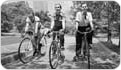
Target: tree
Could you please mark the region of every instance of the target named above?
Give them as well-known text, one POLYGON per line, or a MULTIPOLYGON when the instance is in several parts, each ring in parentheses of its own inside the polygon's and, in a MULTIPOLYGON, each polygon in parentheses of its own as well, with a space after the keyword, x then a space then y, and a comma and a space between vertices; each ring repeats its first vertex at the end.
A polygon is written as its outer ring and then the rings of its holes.
MULTIPOLYGON (((7 33, 8 32, 12 29, 11 27, 13 27, 15 25, 17 26, 15 27, 20 27, 18 26, 23 25, 23 21, 21 20, 19 19, 21 19, 25 16, 31 13, 32 11, 32 9, 24 2, 26 1, 21 1, 17 2, 13 2, 5 4, 4 3, 1 7, 1 24, 3 28, 2 29, 3 32, 5 30, 7 33), (4 26, 7 24, 9 24, 9 26, 12 26, 7 29, 8 27, 4 26), (7 31, 6 30, 6 29, 9 30, 7 31)), ((18 28, 20 31, 21 29, 18 28)))
POLYGON ((1 24, 1 32, 9 32, 12 28, 13 27, 12 24, 7 21, 3 21, 2 23, 4 24, 1 24))
POLYGON ((42 24, 48 27, 50 24, 49 23, 51 20, 48 15, 48 14, 47 10, 46 12, 42 11, 38 12, 35 12, 35 15, 39 17, 42 24))
POLYGON ((114 26, 111 26, 115 20, 117 23, 120 19, 120 8, 119 4, 114 1, 107 1, 103 3, 105 3, 105 11, 107 12, 108 16, 105 18, 108 18, 108 42, 111 43, 112 43, 111 38, 111 34, 112 36, 111 32, 111 28, 114 26))

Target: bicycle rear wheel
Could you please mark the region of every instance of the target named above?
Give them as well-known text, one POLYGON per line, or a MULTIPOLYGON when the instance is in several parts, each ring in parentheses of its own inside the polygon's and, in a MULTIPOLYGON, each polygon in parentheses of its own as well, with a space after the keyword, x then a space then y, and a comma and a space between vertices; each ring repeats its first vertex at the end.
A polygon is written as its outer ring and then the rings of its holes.
POLYGON ((30 62, 33 58, 34 49, 30 38, 28 37, 27 37, 23 39, 20 44, 18 50, 18 54, 19 58, 22 63, 26 63, 30 62))
POLYGON ((52 69, 56 69, 58 65, 58 62, 59 58, 58 60, 59 56, 58 50, 57 46, 58 48, 58 43, 55 41, 54 40, 51 44, 49 51, 49 60, 50 66, 52 69))

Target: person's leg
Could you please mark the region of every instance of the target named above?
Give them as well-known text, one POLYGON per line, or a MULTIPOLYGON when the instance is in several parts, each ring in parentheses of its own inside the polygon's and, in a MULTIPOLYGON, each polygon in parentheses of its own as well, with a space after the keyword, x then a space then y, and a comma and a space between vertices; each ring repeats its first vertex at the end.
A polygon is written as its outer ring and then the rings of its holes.
POLYGON ((87 34, 87 40, 89 45, 89 49, 93 48, 92 47, 92 43, 93 37, 93 30, 92 32, 87 34))
POLYGON ((57 34, 53 33, 53 40, 55 40, 56 35, 57 34))
MULTIPOLYGON (((53 50, 54 51, 53 54, 53 56, 56 52, 56 45, 53 45, 52 51, 53 50)), ((53 33, 53 40, 55 40, 56 34, 57 33, 53 33)), ((54 43, 55 43, 55 42, 54 41, 54 43)))
POLYGON ((60 34, 60 42, 61 48, 60 46, 61 50, 61 54, 60 59, 61 57, 61 63, 64 62, 65 57, 64 52, 64 48, 65 50, 64 45, 64 34, 60 34))
POLYGON ((80 33, 76 32, 76 49, 75 47, 76 56, 74 56, 73 60, 76 61, 78 61, 78 58, 81 52, 81 40, 82 42, 81 38, 80 33))
POLYGON ((77 31, 76 36, 76 56, 80 56, 79 55, 81 52, 81 48, 82 38, 81 33, 80 35, 77 31))
POLYGON ((34 50, 33 56, 34 56, 38 53, 37 42, 37 37, 33 37, 32 39, 32 43, 34 50))
POLYGON ((93 44, 92 43, 93 32, 89 33, 87 35, 87 40, 89 44, 93 44))
POLYGON ((42 34, 40 33, 38 33, 37 45, 38 47, 37 46, 38 50, 38 51, 41 55, 41 51, 42 43, 40 43, 40 42, 42 38, 42 34))
POLYGON ((64 34, 62 34, 61 33, 60 38, 61 49, 64 49, 64 34))

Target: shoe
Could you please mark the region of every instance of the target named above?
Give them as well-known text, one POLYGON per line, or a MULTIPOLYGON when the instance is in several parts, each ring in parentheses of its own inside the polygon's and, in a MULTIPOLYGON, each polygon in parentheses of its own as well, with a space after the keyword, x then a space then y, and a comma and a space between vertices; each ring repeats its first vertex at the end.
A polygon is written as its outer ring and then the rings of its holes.
POLYGON ((83 58, 85 56, 81 54, 80 53, 79 58, 83 58))
POLYGON ((92 46, 94 45, 90 44, 89 45, 89 49, 92 49, 92 46))
POLYGON ((33 56, 39 55, 38 54, 37 50, 36 49, 33 54, 33 56))
POLYGON ((74 56, 73 59, 74 62, 77 62, 78 60, 78 56, 74 56))
POLYGON ((78 58, 79 61, 84 61, 85 57, 84 55, 80 55, 78 58))
POLYGON ((65 50, 64 46, 61 46, 61 50, 65 50))
POLYGON ((58 64, 59 63, 60 64, 64 63, 65 56, 64 55, 60 55, 59 60, 58 64))

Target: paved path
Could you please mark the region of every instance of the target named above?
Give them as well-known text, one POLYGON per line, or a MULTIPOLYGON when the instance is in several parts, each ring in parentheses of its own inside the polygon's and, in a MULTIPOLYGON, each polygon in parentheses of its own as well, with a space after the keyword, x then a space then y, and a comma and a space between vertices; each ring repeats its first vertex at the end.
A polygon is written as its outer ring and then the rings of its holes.
MULTIPOLYGON (((101 43, 100 42, 98 39, 95 38, 93 39, 94 45, 91 51, 91 68, 94 69, 108 69, 106 68, 111 69, 117 67, 119 63, 119 55, 114 52, 113 52, 107 48, 106 47, 106 46, 101 43)), ((65 48, 66 48, 64 52, 66 57, 65 58, 65 62, 57 67, 59 68, 57 69, 87 69, 87 63, 83 62, 74 62, 72 61, 75 54, 75 38, 72 36, 65 36, 65 48)), ((39 56, 34 59, 32 59, 34 60, 26 64, 22 64, 20 61, 17 61, 4 65, 5 68, 10 69, 46 69, 50 68, 48 60, 48 51, 47 54, 43 57, 39 56)), ((49 38, 48 42, 49 40, 48 46, 49 46, 51 41, 49 38)), ((16 47, 17 49, 17 46, 16 47)))
POLYGON ((19 36, 1 36, 1 46, 9 45, 13 44, 18 43, 20 42, 22 38, 19 36))

